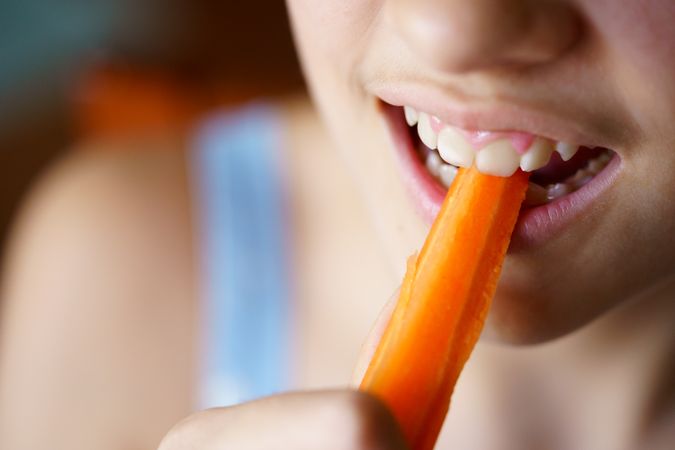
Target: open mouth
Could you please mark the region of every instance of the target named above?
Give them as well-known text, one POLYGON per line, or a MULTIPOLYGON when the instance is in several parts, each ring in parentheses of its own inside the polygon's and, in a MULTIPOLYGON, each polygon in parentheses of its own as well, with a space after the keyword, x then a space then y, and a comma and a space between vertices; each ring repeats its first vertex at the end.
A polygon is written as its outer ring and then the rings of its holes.
POLYGON ((414 194, 428 219, 433 220, 460 167, 475 166, 480 172, 496 176, 510 176, 519 169, 531 173, 529 187, 514 236, 515 244, 533 244, 548 238, 579 213, 609 186, 619 171, 620 159, 615 152, 607 148, 562 142, 520 131, 486 131, 464 130, 442 122, 438 118, 407 106, 393 106, 383 103, 384 109, 398 152, 414 194))

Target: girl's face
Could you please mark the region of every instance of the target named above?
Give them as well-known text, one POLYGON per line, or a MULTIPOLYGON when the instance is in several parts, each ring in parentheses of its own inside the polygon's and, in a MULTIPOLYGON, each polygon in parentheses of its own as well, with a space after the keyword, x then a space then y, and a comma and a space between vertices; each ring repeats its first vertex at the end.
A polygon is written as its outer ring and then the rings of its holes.
POLYGON ((529 205, 521 214, 488 324, 489 333, 510 342, 537 342, 570 332, 614 307, 667 282, 675 266, 675 26, 675 1, 664 0, 288 0, 297 42, 311 90, 335 140, 356 174, 390 255, 402 270, 406 257, 419 247, 443 196, 443 178, 447 183, 455 170, 437 157, 462 166, 473 158, 481 171, 507 173, 521 164, 534 168, 547 163, 553 147, 566 156, 581 146, 575 156, 566 163, 554 152, 546 166, 533 174, 529 205), (410 124, 418 120, 422 145, 416 127, 407 126, 403 106, 410 106, 410 124), (491 134, 475 132, 514 131, 526 133, 491 134))

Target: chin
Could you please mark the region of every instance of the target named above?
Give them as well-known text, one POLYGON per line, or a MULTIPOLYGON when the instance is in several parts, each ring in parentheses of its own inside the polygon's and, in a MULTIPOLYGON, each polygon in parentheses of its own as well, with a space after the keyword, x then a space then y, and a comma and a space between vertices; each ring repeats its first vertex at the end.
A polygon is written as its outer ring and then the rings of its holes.
POLYGON ((545 343, 573 333, 599 318, 613 307, 608 299, 594 295, 594 289, 583 289, 586 280, 579 279, 574 283, 575 289, 568 289, 570 283, 567 279, 557 283, 532 281, 534 277, 523 276, 522 271, 515 274, 515 268, 507 266, 503 273, 487 319, 483 335, 487 341, 496 342, 513 345, 533 345, 545 343))
MULTIPOLYGON (((534 345, 544 343, 565 335, 579 328, 573 324, 562 324, 557 320, 553 320, 540 308, 524 305, 522 299, 507 295, 497 295, 493 300, 493 304, 483 332, 483 339, 487 341, 519 346, 534 345)), ((531 302, 542 301, 546 299, 532 299, 531 302)))

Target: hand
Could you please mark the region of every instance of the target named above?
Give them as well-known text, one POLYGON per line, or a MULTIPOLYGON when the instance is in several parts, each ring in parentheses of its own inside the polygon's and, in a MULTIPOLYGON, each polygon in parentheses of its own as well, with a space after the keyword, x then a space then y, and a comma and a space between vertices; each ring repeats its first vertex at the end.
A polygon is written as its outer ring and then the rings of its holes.
MULTIPOLYGON (((308 392, 279 395, 232 407, 207 410, 189 417, 172 428, 161 443, 158 450, 407 450, 403 436, 391 413, 379 400, 367 394, 353 390, 308 392)), ((358 385, 392 314, 398 292, 389 301, 378 318, 363 348, 357 364, 352 382, 354 386, 358 385)))
POLYGON ((387 408, 374 398, 360 391, 337 391, 284 394, 233 407, 207 410, 189 417, 178 424, 168 433, 159 446, 159 450, 405 450, 406 446, 398 426, 387 408))

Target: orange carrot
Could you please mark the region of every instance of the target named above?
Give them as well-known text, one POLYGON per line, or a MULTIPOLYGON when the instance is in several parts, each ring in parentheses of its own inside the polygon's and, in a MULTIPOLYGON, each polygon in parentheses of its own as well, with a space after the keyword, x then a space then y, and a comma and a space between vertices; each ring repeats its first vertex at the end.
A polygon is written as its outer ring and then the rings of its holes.
POLYGON ((429 450, 433 448, 445 417, 456 381, 480 334, 493 296, 506 252, 528 184, 528 174, 520 171, 508 178, 485 175, 472 168, 461 169, 447 196, 419 255, 410 259, 396 307, 361 383, 361 389, 378 396, 389 406, 400 425, 412 450, 429 450))

